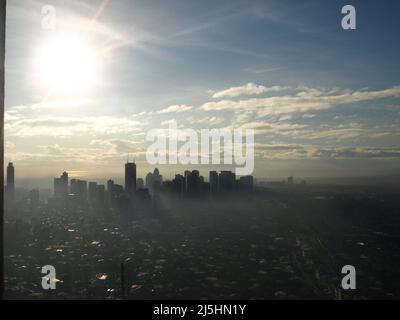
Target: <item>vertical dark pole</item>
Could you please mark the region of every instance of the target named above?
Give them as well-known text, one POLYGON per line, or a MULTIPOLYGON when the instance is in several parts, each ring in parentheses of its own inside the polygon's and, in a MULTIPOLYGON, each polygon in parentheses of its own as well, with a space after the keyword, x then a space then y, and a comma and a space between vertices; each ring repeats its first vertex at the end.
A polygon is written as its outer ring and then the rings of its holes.
POLYGON ((121 298, 124 299, 125 297, 125 282, 124 267, 124 263, 121 263, 121 298))
POLYGON ((5 54, 5 40, 6 10, 6 0, 0 0, 0 203, 1 207, 0 222, 0 299, 4 299, 4 237, 3 233, 4 221, 4 76, 5 54))

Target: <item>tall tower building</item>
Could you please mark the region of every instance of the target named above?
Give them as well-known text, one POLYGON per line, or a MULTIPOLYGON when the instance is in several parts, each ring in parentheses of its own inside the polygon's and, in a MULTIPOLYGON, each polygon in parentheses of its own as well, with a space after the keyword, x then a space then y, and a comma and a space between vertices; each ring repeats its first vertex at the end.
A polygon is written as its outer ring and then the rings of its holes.
POLYGON ((132 163, 128 162, 125 165, 125 191, 130 194, 134 194, 135 190, 136 190, 136 165, 133 161, 132 163))
POLYGON ((63 174, 58 178, 54 178, 54 195, 57 197, 67 197, 68 193, 68 174, 67 172, 63 172, 63 174))
POLYGON ((210 171, 209 174, 210 192, 212 193, 216 193, 218 190, 218 173, 215 171, 210 171))
POLYGON ((15 189, 15 185, 14 181, 15 177, 14 167, 12 162, 10 162, 7 167, 7 197, 9 201, 13 201, 14 199, 15 189))

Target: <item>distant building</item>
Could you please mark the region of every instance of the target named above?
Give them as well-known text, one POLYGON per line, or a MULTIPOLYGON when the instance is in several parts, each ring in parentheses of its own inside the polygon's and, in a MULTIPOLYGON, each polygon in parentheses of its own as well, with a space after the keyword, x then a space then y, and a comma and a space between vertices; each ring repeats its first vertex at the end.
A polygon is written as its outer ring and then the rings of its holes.
POLYGON ((136 164, 133 162, 127 162, 125 165, 125 191, 129 194, 133 195, 135 193, 136 189, 136 164))
POLYGON ((96 204, 97 200, 97 183, 95 182, 89 182, 88 187, 89 202, 93 205, 96 204))
POLYGON ((34 189, 30 191, 30 205, 33 210, 39 206, 39 202, 40 196, 39 190, 35 189, 34 189))
POLYGON ((163 177, 164 176, 160 175, 159 170, 158 168, 155 168, 153 172, 154 173, 149 173, 147 174, 145 179, 146 183, 146 187, 148 188, 150 192, 155 193, 153 192, 158 192, 161 186, 163 179, 163 177))
POLYGON ((76 179, 71 179, 70 182, 70 192, 71 194, 75 194, 75 196, 78 192, 78 180, 76 179))
POLYGON ((105 205, 105 186, 103 185, 97 185, 96 188, 96 204, 102 207, 105 205))
POLYGON ((112 194, 114 199, 118 198, 124 193, 124 189, 122 185, 114 184, 112 186, 112 194))
POLYGON ((80 200, 80 201, 84 203, 87 202, 87 192, 88 194, 87 187, 87 181, 83 180, 77 180, 77 194, 80 200))
POLYGON ((231 171, 221 171, 221 172, 219 175, 219 184, 218 182, 219 187, 219 191, 224 193, 225 192, 231 192, 234 190, 235 186, 235 179, 236 181, 235 174, 231 171))
POLYGON ((15 174, 14 167, 12 162, 10 162, 7 167, 7 176, 6 195, 7 199, 9 202, 13 202, 14 201, 15 193, 15 183, 14 178, 15 180, 15 174))
POLYGON ((238 186, 239 190, 239 191, 246 192, 252 192, 253 190, 253 176, 243 176, 239 178, 238 186))
POLYGON ((137 181, 136 186, 137 190, 143 189, 145 188, 144 181, 142 178, 138 178, 137 181))
POLYGON ((67 172, 63 172, 63 174, 58 178, 54 178, 54 196, 57 197, 61 197, 66 198, 68 194, 68 174, 67 172))
POLYGON ((173 180, 172 179, 171 189, 172 187, 172 192, 180 196, 182 196, 185 191, 185 179, 183 175, 177 174, 173 180))
POLYGON ((114 197, 113 191, 114 181, 110 179, 107 182, 107 200, 109 205, 113 205, 112 204, 114 197))
POLYGON ((112 188, 114 184, 114 181, 110 179, 107 181, 107 192, 112 192, 112 188))
POLYGON ((153 172, 153 178, 152 176, 153 182, 153 191, 155 191, 157 192, 160 188, 163 180, 162 175, 160 175, 158 168, 155 168, 153 172))
POLYGON ((153 175, 152 173, 148 173, 146 176, 145 181, 145 186, 150 190, 152 190, 153 186, 153 175))
POLYGON ((210 171, 209 174, 210 192, 213 193, 219 192, 218 191, 218 173, 215 171, 210 171))

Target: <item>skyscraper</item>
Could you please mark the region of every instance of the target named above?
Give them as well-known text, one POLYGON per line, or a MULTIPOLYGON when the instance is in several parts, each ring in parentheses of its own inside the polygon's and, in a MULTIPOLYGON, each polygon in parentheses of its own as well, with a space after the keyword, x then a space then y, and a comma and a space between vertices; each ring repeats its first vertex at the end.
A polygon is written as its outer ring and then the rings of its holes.
POLYGON ((39 191, 40 190, 34 189, 30 191, 30 203, 31 209, 36 209, 38 207, 39 203, 40 195, 39 191))
POLYGON ((142 178, 138 178, 137 181, 137 187, 138 191, 140 189, 144 189, 144 180, 142 178))
POLYGON ((153 174, 150 172, 146 175, 145 180, 145 185, 151 192, 153 189, 153 174))
POLYGON ((129 194, 134 194, 134 193, 136 189, 136 165, 133 161, 132 163, 128 162, 125 165, 125 191, 129 194))
POLYGON ((57 197, 66 197, 68 194, 68 174, 67 172, 63 172, 63 174, 59 177, 61 178, 54 178, 54 195, 57 197))
POLYGON ((15 190, 14 177, 15 179, 14 172, 14 167, 12 162, 10 162, 7 167, 7 196, 8 200, 12 202, 14 199, 15 190))
POLYGON ((157 168, 155 168, 153 172, 153 182, 152 180, 153 185, 152 187, 154 192, 158 192, 159 188, 160 189, 162 182, 162 175, 159 174, 159 169, 157 168))
POLYGON ((218 173, 215 171, 210 171, 209 173, 210 191, 212 193, 216 193, 218 190, 218 173))
POLYGON ((88 186, 89 200, 92 205, 94 205, 97 201, 97 183, 95 182, 89 182, 88 186))
POLYGON ((235 186, 235 182, 236 178, 234 173, 230 171, 221 171, 221 173, 219 175, 219 181, 218 183, 220 192, 229 192, 233 191, 235 186))
POLYGON ((239 191, 246 192, 252 192, 253 190, 253 176, 243 176, 239 178, 238 187, 239 185, 239 191))

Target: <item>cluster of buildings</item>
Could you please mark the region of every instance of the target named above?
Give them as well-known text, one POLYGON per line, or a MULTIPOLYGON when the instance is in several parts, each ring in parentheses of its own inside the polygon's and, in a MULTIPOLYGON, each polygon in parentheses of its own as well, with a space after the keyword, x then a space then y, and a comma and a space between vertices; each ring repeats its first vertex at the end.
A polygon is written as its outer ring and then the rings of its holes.
MULTIPOLYGON (((108 180, 106 185, 74 178, 70 179, 67 172, 63 172, 60 177, 54 177, 54 192, 53 197, 49 198, 49 204, 56 204, 65 203, 64 200, 77 205, 88 205, 101 208, 120 205, 121 201, 130 202, 133 200, 141 200, 146 201, 151 200, 151 196, 157 195, 161 193, 183 197, 185 196, 194 197, 207 195, 228 194, 234 192, 251 192, 253 189, 253 176, 244 176, 237 179, 235 175, 232 171, 210 171, 208 181, 196 170, 191 171, 187 170, 183 174, 176 174, 173 179, 164 181, 162 176, 157 168, 146 175, 145 180, 141 178, 137 178, 137 170, 136 163, 128 161, 125 165, 124 186, 117 184, 112 180, 108 180)), ((9 203, 13 202, 15 189, 14 180, 14 167, 12 163, 9 163, 7 169, 7 181, 6 192, 9 203)), ((35 208, 39 205, 39 191, 35 189, 30 191, 30 205, 35 208)))
POLYGON ((244 176, 237 179, 235 174, 231 171, 221 171, 218 175, 218 171, 209 171, 209 179, 207 183, 202 175, 201 176, 198 170, 190 171, 186 170, 183 175, 179 174, 178 173, 172 181, 168 181, 163 184, 169 192, 181 195, 190 195, 194 196, 202 194, 209 194, 213 195, 220 194, 225 194, 233 192, 251 192, 253 189, 253 176, 244 176))
POLYGON ((113 203, 122 197, 140 199, 149 199, 151 195, 155 195, 159 193, 175 194, 181 196, 187 195, 196 196, 207 194, 223 194, 237 191, 240 192, 251 192, 253 189, 253 176, 244 176, 237 179, 235 175, 232 171, 211 171, 209 174, 209 180, 207 183, 202 175, 201 176, 198 170, 189 171, 185 171, 183 175, 177 173, 174 179, 165 181, 157 168, 153 172, 146 175, 145 181, 141 178, 137 178, 137 170, 135 162, 126 162, 125 169, 124 186, 116 184, 112 179, 108 180, 106 186, 95 182, 88 182, 84 180, 74 179, 70 179, 70 184, 68 187, 68 173, 64 172, 60 177, 54 178, 54 198, 58 199, 68 197, 75 197, 77 201, 83 203, 87 201, 94 206, 102 206, 113 203))

